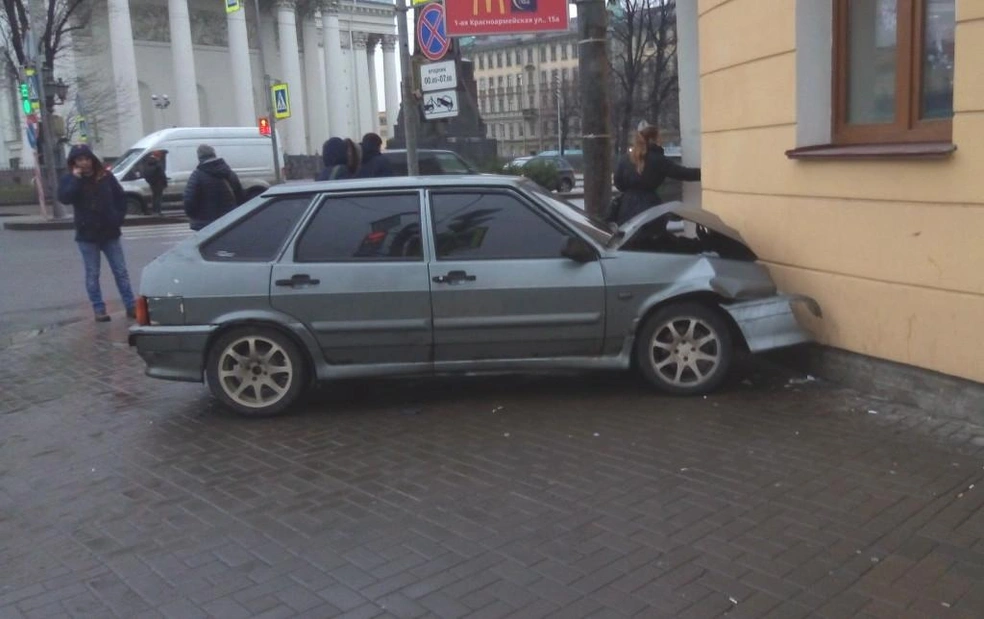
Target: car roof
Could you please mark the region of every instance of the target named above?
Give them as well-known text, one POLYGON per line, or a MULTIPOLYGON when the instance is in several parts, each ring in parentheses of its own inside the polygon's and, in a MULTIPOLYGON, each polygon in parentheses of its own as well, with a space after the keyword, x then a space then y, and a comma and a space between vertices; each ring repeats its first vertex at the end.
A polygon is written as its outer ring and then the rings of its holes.
POLYGON ((380 190, 461 187, 521 187, 521 181, 518 177, 494 175, 450 175, 446 176, 431 176, 370 178, 282 184, 272 187, 265 192, 265 196, 289 195, 299 193, 371 190, 380 190))
MULTIPOLYGON (((423 153, 430 153, 451 154, 458 156, 454 151, 442 149, 417 149, 418 154, 423 153)), ((406 155, 406 149, 388 149, 380 153, 384 155, 391 154, 397 154, 406 155)))

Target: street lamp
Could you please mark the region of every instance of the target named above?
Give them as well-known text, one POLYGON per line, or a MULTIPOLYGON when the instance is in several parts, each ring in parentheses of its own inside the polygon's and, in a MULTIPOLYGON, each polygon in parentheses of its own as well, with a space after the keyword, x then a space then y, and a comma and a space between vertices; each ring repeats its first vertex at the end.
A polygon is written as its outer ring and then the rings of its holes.
POLYGON ((157 95, 152 93, 151 98, 155 107, 161 112, 162 125, 166 125, 165 110, 169 107, 171 103, 167 94, 157 95))

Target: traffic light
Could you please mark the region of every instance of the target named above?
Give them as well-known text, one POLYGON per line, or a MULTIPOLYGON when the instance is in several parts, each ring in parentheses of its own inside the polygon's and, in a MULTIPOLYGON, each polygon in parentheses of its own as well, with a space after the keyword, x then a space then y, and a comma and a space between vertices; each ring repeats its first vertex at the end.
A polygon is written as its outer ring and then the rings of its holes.
POLYGON ((30 99, 29 85, 25 82, 19 83, 19 89, 22 107, 22 109, 25 115, 29 115, 33 113, 32 103, 30 99))
POLYGON ((262 136, 272 136, 271 128, 269 120, 267 117, 260 117, 258 120, 258 125, 259 131, 262 136))

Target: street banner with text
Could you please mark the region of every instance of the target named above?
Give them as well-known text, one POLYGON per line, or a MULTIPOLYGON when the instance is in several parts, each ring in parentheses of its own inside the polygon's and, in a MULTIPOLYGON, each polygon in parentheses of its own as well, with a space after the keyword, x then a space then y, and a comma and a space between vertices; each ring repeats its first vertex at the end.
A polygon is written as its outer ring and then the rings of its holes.
POLYGON ((542 32, 549 31, 563 31, 569 28, 568 0, 445 0, 446 28, 448 35, 452 37, 542 32))

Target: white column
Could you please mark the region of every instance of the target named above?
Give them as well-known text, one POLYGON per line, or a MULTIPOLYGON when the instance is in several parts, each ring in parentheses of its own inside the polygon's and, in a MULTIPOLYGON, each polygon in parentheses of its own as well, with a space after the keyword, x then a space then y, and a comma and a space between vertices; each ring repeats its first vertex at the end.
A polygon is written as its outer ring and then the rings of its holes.
POLYGON ((323 56, 320 45, 322 25, 320 9, 315 10, 303 18, 302 30, 304 57, 305 84, 308 137, 308 153, 320 153, 321 144, 328 138, 325 73, 323 69, 323 56))
POLYGON ((229 55, 232 75, 237 124, 241 126, 253 126, 257 121, 252 84, 251 60, 248 39, 246 19, 246 8, 227 14, 227 24, 229 36, 229 55))
POLYGON ((382 41, 384 72, 384 82, 387 122, 390 129, 391 137, 395 136, 395 129, 398 120, 400 105, 400 84, 397 75, 396 49, 397 37, 392 35, 385 35, 382 41))
POLYGON ((369 100, 370 104, 371 122, 374 132, 379 133, 378 95, 377 78, 375 58, 376 47, 379 43, 380 37, 376 35, 369 35, 366 48, 368 72, 369 76, 369 89, 370 95, 369 100))
POLYGON ((201 125, 194 57, 187 0, 168 0, 170 39, 173 64, 175 101, 177 105, 178 126, 197 127, 201 125))
POLYGON ((359 139, 359 120, 360 116, 356 102, 354 83, 352 49, 351 38, 347 30, 341 30, 341 51, 342 63, 336 75, 337 82, 333 83, 333 88, 336 83, 343 92, 347 123, 344 129, 338 134, 342 137, 351 136, 357 143, 359 139))
POLYGON ((339 8, 337 0, 329 0, 323 4, 322 12, 324 36, 324 53, 326 73, 326 83, 330 85, 327 91, 327 103, 329 119, 328 134, 332 136, 343 137, 348 135, 349 117, 348 110, 349 106, 346 91, 343 85, 345 81, 344 63, 338 15, 339 8))
MULTIPOLYGON (((682 164, 695 167, 700 167, 702 134, 700 113, 701 105, 698 11, 696 2, 682 2, 677 5, 677 41, 681 138, 682 164)), ((683 183, 683 201, 686 206, 700 208, 702 201, 702 192, 700 184, 690 183, 683 183)))
POLYGON ((368 59, 366 51, 368 39, 368 35, 363 32, 353 32, 353 50, 355 61, 355 78, 352 83, 357 93, 357 98, 359 137, 364 134, 373 131, 374 124, 372 120, 370 97, 368 59))
POLYGON ((283 76, 289 88, 291 109, 291 117, 283 122, 286 126, 286 143, 285 152, 292 154, 307 154, 304 103, 304 87, 301 70, 297 37, 296 13, 294 0, 277 0, 276 5, 280 44, 280 54, 283 76))
POLYGON ((113 67, 116 104, 116 116, 117 132, 120 143, 118 148, 121 153, 130 147, 143 136, 143 122, 140 103, 129 4, 128 0, 108 0, 108 9, 111 53, 113 67))

